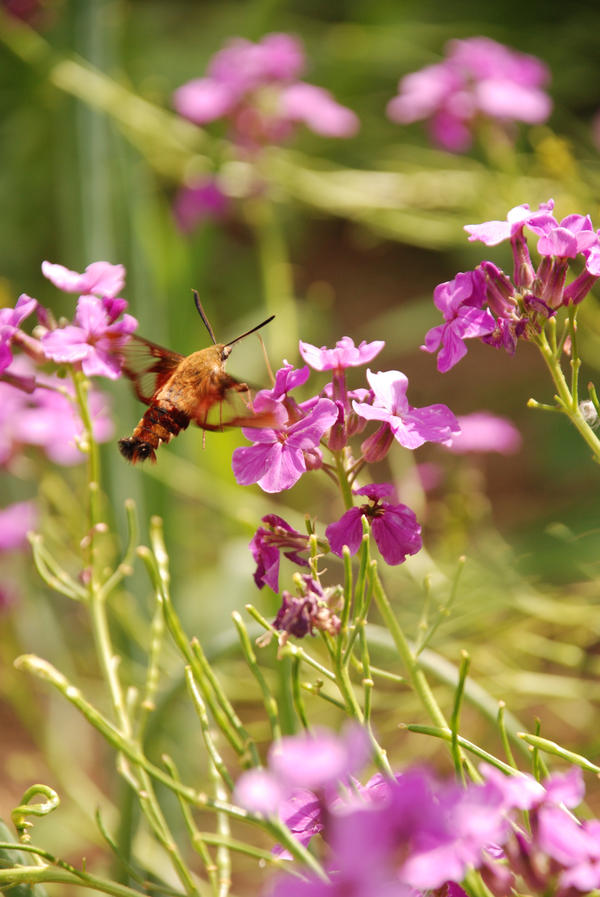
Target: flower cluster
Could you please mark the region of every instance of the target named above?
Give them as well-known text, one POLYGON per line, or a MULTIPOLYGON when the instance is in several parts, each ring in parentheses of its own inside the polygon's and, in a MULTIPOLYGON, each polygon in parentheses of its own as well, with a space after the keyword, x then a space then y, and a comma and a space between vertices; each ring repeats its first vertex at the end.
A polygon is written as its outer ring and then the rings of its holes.
MULTIPOLYGON (((245 486, 256 482, 266 492, 275 493, 292 487, 306 471, 320 469, 346 490, 347 512, 327 526, 324 537, 314 543, 321 554, 330 551, 342 557, 345 545, 353 556, 360 550, 366 523, 384 560, 391 565, 399 565, 422 548, 421 529, 412 510, 397 500, 394 485, 388 482, 356 485, 356 477, 367 463, 382 460, 395 442, 413 451, 427 441, 449 445, 460 430, 456 417, 444 404, 415 408, 407 400, 408 378, 400 371, 365 372, 369 388, 348 389, 346 370, 370 363, 384 347, 383 341, 361 342, 357 347, 350 337, 342 337, 334 348, 318 347, 300 341, 300 354, 307 364, 297 369, 287 361, 276 374, 273 388, 259 391, 253 402, 255 412, 269 413, 274 423, 270 428, 245 428, 242 433, 255 444, 234 450, 232 464, 236 480, 245 486), (299 403, 291 393, 308 382, 310 367, 319 372, 331 372, 331 378, 317 394, 299 403), (362 440, 360 457, 354 461, 349 441, 367 427, 370 420, 379 422, 379 428, 362 440), (355 495, 360 503, 349 508, 355 495)), ((311 540, 277 515, 266 515, 249 545, 256 563, 255 581, 259 589, 266 585, 278 592, 280 553, 300 566, 307 566, 311 540)), ((273 625, 285 634, 300 637, 321 628, 333 634, 338 624, 328 597, 314 578, 307 577, 298 597, 284 592, 282 607, 273 625)))
POLYGON ((494 120, 506 129, 516 121, 532 124, 544 123, 550 114, 552 105, 549 97, 543 89, 549 80, 549 70, 539 59, 515 51, 486 37, 475 37, 462 40, 452 40, 447 45, 444 61, 407 75, 400 81, 398 95, 389 102, 387 109, 388 116, 395 122, 405 124, 428 118, 431 138, 434 143, 451 152, 465 152, 471 145, 473 132, 481 119, 494 120))
POLYGON ((282 33, 267 34, 257 44, 241 38, 232 39, 210 61, 206 76, 186 83, 175 92, 174 107, 183 116, 200 126, 221 118, 227 118, 232 128, 234 141, 246 149, 255 149, 265 144, 279 143, 290 135, 299 122, 318 134, 329 137, 348 137, 356 133, 359 125, 356 115, 349 109, 339 104, 327 90, 298 80, 306 64, 302 44, 293 36, 282 33))
MULTIPOLYGON (((14 309, 0 309, 0 466, 14 465, 25 446, 38 446, 54 462, 66 465, 76 464, 83 459, 78 447, 84 429, 76 406, 74 385, 53 374, 44 373, 40 368, 49 361, 69 363, 89 376, 102 376, 113 379, 119 376, 121 360, 120 351, 137 325, 136 319, 124 312, 128 304, 117 296, 124 284, 124 266, 100 262, 90 264, 82 275, 60 265, 43 262, 41 271, 56 286, 67 293, 80 293, 73 323, 57 326, 51 313, 34 299, 24 294, 19 297, 14 309), (35 336, 25 332, 20 326, 35 310, 38 320, 35 336), (15 356, 16 348, 22 351, 15 356)), ((89 392, 88 400, 94 438, 101 443, 111 438, 113 431, 108 397, 94 389, 89 392)))
POLYGON ((334 897, 349 894, 416 895, 449 887, 456 896, 465 894, 460 886, 470 869, 478 869, 491 893, 500 897, 513 891, 565 896, 592 891, 600 885, 600 821, 593 819, 581 823, 569 810, 581 804, 585 791, 580 770, 574 767, 566 773, 551 775, 541 784, 530 775, 516 772, 509 776, 484 763, 480 768, 482 783, 462 786, 454 782, 440 782, 426 769, 414 769, 386 778, 378 773, 364 785, 349 777, 366 763, 367 740, 354 728, 339 738, 325 730, 284 739, 270 750, 267 769, 243 773, 236 786, 235 799, 244 807, 258 814, 278 815, 304 847, 319 835, 328 848, 324 853, 329 883, 310 876, 303 880, 285 876, 274 886, 275 897, 334 897), (522 812, 529 811, 529 826, 525 827, 522 812))
POLYGON ((550 200, 532 211, 525 203, 510 210, 505 221, 495 220, 465 227, 471 241, 480 241, 489 246, 494 246, 506 240, 510 241, 514 262, 513 280, 491 261, 484 260, 474 270, 457 274, 453 280, 441 284, 434 290, 434 303, 444 316, 445 323, 428 330, 422 350, 438 353, 437 364, 439 371, 446 372, 466 354, 465 339, 476 338, 514 354, 519 339, 533 339, 541 330, 545 322, 554 315, 559 307, 580 303, 600 276, 600 236, 594 229, 589 215, 572 214, 559 221, 553 216, 554 202, 550 200), (533 265, 524 231, 525 226, 538 237, 537 250, 541 260, 536 269, 533 265), (582 270, 571 282, 567 283, 568 266, 574 260, 581 262, 582 270))

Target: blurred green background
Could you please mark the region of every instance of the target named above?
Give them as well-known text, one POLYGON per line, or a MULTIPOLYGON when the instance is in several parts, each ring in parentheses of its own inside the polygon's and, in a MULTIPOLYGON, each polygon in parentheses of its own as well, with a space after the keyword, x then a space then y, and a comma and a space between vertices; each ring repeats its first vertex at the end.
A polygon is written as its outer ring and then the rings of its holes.
MULTIPOLYGON (((407 631, 415 633, 423 602, 422 576, 434 572, 433 600, 444 603, 459 554, 468 557, 453 611, 431 648, 456 665, 463 647, 471 651, 473 677, 495 700, 503 697, 529 730, 541 716, 543 733, 594 757, 599 745, 594 722, 600 694, 598 471, 566 420, 526 409, 528 397, 551 401, 551 385, 533 348, 523 343, 514 358, 475 343, 459 366, 441 376, 432 357, 418 350, 426 330, 440 321, 431 299, 434 286, 487 257, 511 270, 510 251, 467 243, 462 224, 502 217, 518 203, 556 199, 558 216, 588 212, 599 225, 600 166, 590 124, 600 105, 599 5, 594 3, 438 2, 215 2, 64 0, 41 7, 33 27, 0 18, 0 304, 12 305, 22 291, 69 318, 75 305, 40 276, 43 258, 80 271, 99 258, 127 266, 126 297, 143 335, 184 354, 206 345, 208 339, 192 305, 190 289, 197 288, 219 339, 231 338, 266 317, 265 276, 291 277, 300 339, 329 346, 342 336, 387 340, 377 365, 406 372, 412 405, 446 402, 457 415, 484 409, 509 417, 523 433, 523 449, 516 456, 450 457, 438 446, 425 447, 416 458, 443 466, 443 482, 427 501, 419 488, 411 457, 382 464, 376 478, 393 476, 423 521, 430 557, 389 573, 388 586, 407 631), (237 169, 219 125, 202 131, 177 119, 170 109, 174 89, 203 73, 210 56, 235 34, 255 40, 272 31, 290 31, 304 40, 309 64, 306 80, 324 86, 361 116, 359 136, 335 142, 300 130, 291 144, 272 150, 262 169, 268 181, 269 215, 288 256, 261 260, 261 211, 238 194, 237 169), (385 106, 403 75, 440 59, 446 40, 482 34, 543 59, 551 69, 554 112, 547 126, 522 130, 509 164, 479 147, 462 157, 431 148, 421 124, 401 128, 385 119, 385 106), (229 216, 184 235, 175 226, 171 204, 182 177, 192 171, 220 172, 234 199, 229 216)), ((156 469, 129 467, 119 455, 114 440, 102 449, 107 515, 123 535, 123 498, 135 498, 145 539, 149 515, 162 515, 172 563, 173 594, 189 631, 201 638, 258 738, 264 726, 253 683, 232 648, 230 613, 253 601, 268 618, 278 609, 276 597, 255 590, 247 544, 262 515, 274 510, 299 525, 307 511, 330 523, 342 510, 335 493, 313 475, 279 497, 236 486, 230 467, 231 450, 244 442, 240 433, 210 434, 189 431, 161 451, 156 469)), ((0 815, 6 816, 28 782, 44 778, 79 805, 115 799, 115 786, 102 748, 72 711, 10 667, 17 653, 35 651, 83 681, 88 692, 102 703, 83 612, 36 581, 28 558, 3 560, 23 577, 22 601, 2 618, 0 698, 4 775, 0 777, 0 815), (92 775, 89 756, 101 761, 92 775)), ((39 493, 48 527, 67 558, 84 532, 79 499, 83 471, 51 470, 35 459, 16 477, 0 473, 4 503, 39 493)), ((434 740, 398 734, 397 724, 421 718, 409 691, 385 686, 376 695, 376 722, 395 765, 431 754, 446 764, 434 740)), ((174 752, 183 737, 192 745, 181 765, 188 776, 202 769, 191 712, 178 701, 181 667, 173 653, 164 661, 172 681, 152 732, 152 752, 174 752)), ((136 679, 147 633, 151 591, 138 569, 114 609, 114 631, 136 679)), ((590 295, 580 313, 583 383, 598 377, 600 318, 597 299, 590 295)), ((268 383, 260 346, 250 339, 236 348, 228 370, 257 386, 268 383)), ((113 396, 117 438, 130 432, 142 412, 125 382, 102 384, 113 396)), ((74 810, 71 822, 46 834, 72 849, 76 831, 93 842, 93 827, 83 809, 74 810)), ((464 735, 498 750, 498 742, 481 710, 465 709, 464 735)), ((266 330, 265 339, 274 369, 283 357, 297 363, 292 334, 283 349, 266 330)), ((315 697, 309 707, 314 720, 331 721, 331 709, 315 697)), ((263 653, 285 706, 272 649, 263 653)), ((440 683, 440 701, 448 707, 452 690, 440 683)), ((290 567, 283 569, 283 584, 290 587, 290 567)), ((333 581, 342 571, 328 562, 333 581)), ((382 645, 380 666, 390 661, 382 645)))

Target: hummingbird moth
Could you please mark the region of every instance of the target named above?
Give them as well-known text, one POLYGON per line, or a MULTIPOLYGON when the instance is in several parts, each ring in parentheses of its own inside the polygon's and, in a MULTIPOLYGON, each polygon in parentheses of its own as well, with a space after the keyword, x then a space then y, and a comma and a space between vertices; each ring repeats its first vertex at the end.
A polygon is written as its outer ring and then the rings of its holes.
POLYGON ((205 314, 196 291, 193 290, 195 305, 214 344, 186 357, 135 335, 130 338, 123 350, 122 372, 132 380, 135 392, 139 400, 149 406, 130 437, 121 439, 118 444, 121 454, 132 463, 149 459, 156 462, 156 449, 193 423, 204 430, 218 431, 230 426, 263 427, 271 425, 271 415, 247 413, 225 421, 209 422, 208 414, 217 404, 221 415, 222 402, 235 393, 248 393, 248 386, 226 373, 225 365, 234 344, 268 324, 274 315, 226 344, 217 343, 211 326, 205 314))

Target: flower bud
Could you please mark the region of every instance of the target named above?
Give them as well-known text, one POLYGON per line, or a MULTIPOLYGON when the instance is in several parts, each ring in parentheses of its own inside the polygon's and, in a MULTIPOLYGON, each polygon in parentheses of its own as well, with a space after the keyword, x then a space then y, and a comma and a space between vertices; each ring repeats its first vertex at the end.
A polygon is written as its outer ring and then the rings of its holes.
POLYGON ((373 463, 382 460, 388 453, 394 440, 394 435, 388 423, 384 422, 376 432, 363 441, 361 448, 364 459, 369 463, 373 463))

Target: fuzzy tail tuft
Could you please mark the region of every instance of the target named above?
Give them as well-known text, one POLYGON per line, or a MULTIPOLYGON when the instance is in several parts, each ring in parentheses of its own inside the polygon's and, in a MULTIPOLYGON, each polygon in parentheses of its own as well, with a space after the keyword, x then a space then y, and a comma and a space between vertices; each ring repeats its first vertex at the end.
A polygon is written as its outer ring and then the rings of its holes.
POLYGON ((156 462, 156 455, 153 447, 148 443, 134 436, 119 440, 118 444, 121 454, 129 461, 134 464, 139 461, 143 461, 150 459, 153 463, 156 462))

